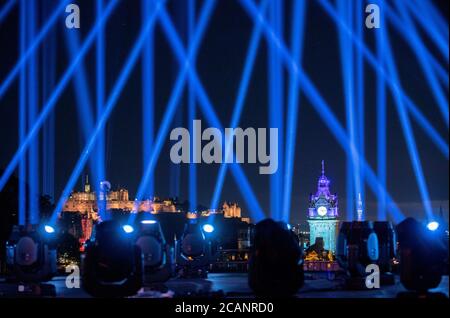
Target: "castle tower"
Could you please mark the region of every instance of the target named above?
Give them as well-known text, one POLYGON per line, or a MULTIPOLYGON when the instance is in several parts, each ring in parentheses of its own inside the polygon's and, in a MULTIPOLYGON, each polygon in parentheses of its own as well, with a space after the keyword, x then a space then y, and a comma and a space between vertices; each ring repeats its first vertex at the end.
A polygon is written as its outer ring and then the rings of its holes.
POLYGON ((324 161, 322 161, 322 172, 320 178, 319 176, 317 191, 315 195, 311 194, 309 203, 308 216, 307 220, 310 230, 310 243, 314 244, 317 238, 322 238, 324 242, 324 248, 335 254, 336 248, 336 243, 339 220, 337 219, 338 215, 338 200, 337 195, 331 194, 329 188, 330 182, 325 175, 325 170, 324 161))

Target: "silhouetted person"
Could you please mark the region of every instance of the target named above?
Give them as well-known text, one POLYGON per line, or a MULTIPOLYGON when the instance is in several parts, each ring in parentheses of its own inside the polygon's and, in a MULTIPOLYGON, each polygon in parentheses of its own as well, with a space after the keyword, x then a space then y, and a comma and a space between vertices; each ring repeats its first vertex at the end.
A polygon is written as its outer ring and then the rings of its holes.
POLYGON ((266 219, 256 224, 254 241, 249 262, 249 270, 248 279, 250 288, 258 295, 273 296, 286 296, 294 294, 303 284, 304 280, 302 251, 292 232, 271 219, 266 219))

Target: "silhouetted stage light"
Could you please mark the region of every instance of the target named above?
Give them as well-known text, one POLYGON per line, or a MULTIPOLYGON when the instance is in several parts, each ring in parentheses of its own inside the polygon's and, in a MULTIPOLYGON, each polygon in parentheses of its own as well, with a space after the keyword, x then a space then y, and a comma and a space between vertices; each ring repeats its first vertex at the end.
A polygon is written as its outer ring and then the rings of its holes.
POLYGON ((439 227, 439 223, 435 221, 432 221, 428 223, 427 226, 428 230, 432 231, 436 231, 439 227))
POLYGON ((371 264, 377 264, 379 257, 379 251, 377 235, 374 230, 373 223, 369 221, 355 221, 351 222, 343 222, 339 232, 337 246, 337 259, 339 264, 346 272, 347 276, 346 283, 346 287, 350 289, 366 289, 366 276, 371 273, 366 273, 366 267, 371 264))
MULTIPOLYGON (((11 234, 6 244, 6 261, 7 265, 8 281, 14 282, 18 282, 31 285, 51 280, 56 273, 57 269, 56 264, 57 259, 56 246, 56 233, 54 228, 49 226, 28 225, 26 226, 14 226, 11 234), (48 231, 51 227, 52 231, 48 231)), ((23 287, 24 291, 28 289, 28 287, 23 287)))
POLYGON ((144 219, 136 229, 136 234, 135 241, 136 245, 140 247, 143 259, 144 273, 144 284, 153 284, 167 281, 171 276, 173 272, 173 252, 170 247, 166 242, 159 222, 151 219, 144 219))
POLYGON ((182 277, 197 277, 206 278, 211 261, 212 260, 211 243, 205 236, 205 234, 197 220, 189 220, 185 227, 182 235, 179 240, 175 241, 175 245, 176 265, 178 274, 182 277))
POLYGON ((297 241, 293 232, 287 229, 287 224, 280 222, 276 222, 271 219, 266 219, 256 224, 254 235, 254 244, 250 255, 249 266, 248 280, 250 288, 258 295, 285 296, 291 295, 297 292, 304 282, 303 261, 303 252, 297 241))
POLYGON ((425 225, 412 218, 407 218, 397 226, 397 231, 399 244, 400 274, 400 279, 403 286, 412 292, 400 293, 398 297, 445 297, 445 295, 438 293, 433 294, 428 292, 429 289, 435 288, 439 285, 446 266, 445 262, 448 255, 448 250, 444 243, 444 236, 442 231, 435 231, 429 230, 425 225))
POLYGON ((392 267, 396 253, 397 245, 396 234, 393 226, 391 222, 385 221, 375 221, 373 224, 375 233, 377 234, 379 254, 379 258, 377 263, 379 267, 380 271, 381 277, 380 276, 381 285, 386 285, 395 284, 395 278, 392 272, 392 267))
POLYGON ((133 233, 131 225, 123 225, 113 220, 109 220, 96 225, 91 240, 87 242, 84 254, 82 258, 82 280, 84 289, 93 296, 98 297, 122 297, 135 295, 142 286, 143 278, 143 265, 141 251, 140 247, 135 244, 135 237, 133 233))

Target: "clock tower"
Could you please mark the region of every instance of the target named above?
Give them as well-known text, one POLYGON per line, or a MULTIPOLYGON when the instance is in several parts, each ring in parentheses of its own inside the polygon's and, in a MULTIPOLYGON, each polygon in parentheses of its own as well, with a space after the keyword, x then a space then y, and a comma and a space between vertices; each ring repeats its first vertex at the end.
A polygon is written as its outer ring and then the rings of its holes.
POLYGON ((338 220, 338 199, 336 194, 331 194, 329 188, 330 180, 325 176, 324 161, 322 161, 322 173, 318 181, 318 186, 316 194, 311 194, 309 203, 308 216, 307 220, 310 230, 310 243, 311 245, 315 243, 317 238, 322 238, 324 243, 324 248, 335 254, 336 248, 336 241, 339 221, 338 220))

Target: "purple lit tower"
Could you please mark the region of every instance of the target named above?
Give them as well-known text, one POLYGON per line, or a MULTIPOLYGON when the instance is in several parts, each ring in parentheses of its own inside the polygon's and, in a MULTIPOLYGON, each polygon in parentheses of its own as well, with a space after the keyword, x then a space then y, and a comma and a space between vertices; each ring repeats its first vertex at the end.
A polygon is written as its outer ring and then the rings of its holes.
POLYGON ((308 216, 307 220, 310 228, 310 241, 313 245, 318 237, 323 238, 324 244, 324 248, 331 251, 334 255, 336 248, 336 242, 339 220, 337 219, 338 215, 338 199, 336 194, 331 194, 329 188, 330 181, 328 179, 325 175, 324 165, 324 161, 322 161, 322 173, 318 181, 318 186, 316 194, 311 194, 309 203, 308 216))

